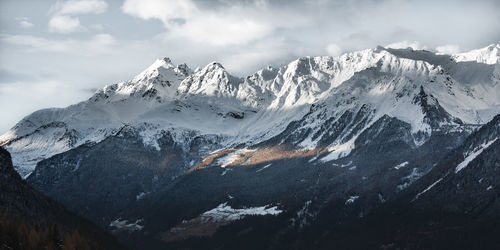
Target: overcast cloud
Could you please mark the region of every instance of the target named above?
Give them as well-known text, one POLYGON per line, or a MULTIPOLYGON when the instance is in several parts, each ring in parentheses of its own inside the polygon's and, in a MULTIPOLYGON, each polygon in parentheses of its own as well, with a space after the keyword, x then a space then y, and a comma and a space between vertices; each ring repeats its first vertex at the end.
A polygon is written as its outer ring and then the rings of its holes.
POLYGON ((0 122, 0 133, 5 132, 24 116, 40 108, 62 107, 84 100, 90 96, 94 90, 108 84, 127 80, 151 64, 154 59, 169 56, 177 64, 185 62, 193 68, 202 67, 212 61, 219 61, 233 74, 243 76, 269 65, 280 66, 300 56, 330 55, 335 56, 348 51, 371 48, 378 45, 432 50, 442 53, 455 53, 481 47, 500 42, 500 1, 465 1, 356 0, 340 1, 316 0, 293 1, 285 0, 127 0, 123 1, 107 0, 33 1, 19 0, 1 0, 0 5, 0 122))

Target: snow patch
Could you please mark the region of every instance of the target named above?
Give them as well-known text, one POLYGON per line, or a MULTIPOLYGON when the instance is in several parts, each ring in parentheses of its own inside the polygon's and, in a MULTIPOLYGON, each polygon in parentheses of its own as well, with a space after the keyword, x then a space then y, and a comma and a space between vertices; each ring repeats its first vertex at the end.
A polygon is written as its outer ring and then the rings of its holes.
POLYGON ((411 201, 417 200, 420 196, 428 191, 441 181, 442 181, 443 178, 441 178, 439 179, 433 183, 424 190, 416 195, 415 198, 411 201))
POLYGON ((238 209, 233 208, 226 203, 221 204, 215 208, 205 212, 200 215, 203 221, 233 221, 241 219, 247 216, 256 215, 260 216, 269 215, 278 215, 284 211, 278 209, 277 206, 269 207, 269 205, 258 207, 254 207, 238 209))
POLYGON ((411 173, 407 176, 403 177, 402 180, 406 180, 403 184, 397 185, 397 189, 400 191, 406 188, 412 183, 424 175, 418 171, 418 168, 413 168, 411 173))
POLYGON ((410 163, 407 161, 402 163, 401 163, 395 166, 394 165, 394 169, 398 170, 403 167, 405 167, 410 163))
POLYGON ((497 140, 499 138, 495 138, 494 140, 487 142, 484 143, 479 146, 473 150, 472 151, 472 152, 467 153, 467 155, 463 161, 459 164, 457 166, 455 170, 455 173, 457 173, 463 169, 480 154, 484 151, 483 150, 487 148, 497 140))
MULTIPOLYGON (((308 219, 315 215, 314 214, 314 213, 310 211, 309 212, 312 202, 313 201, 309 200, 307 201, 306 201, 303 207, 297 213, 297 218, 299 222, 299 227, 301 228, 305 226, 308 222, 308 219)), ((296 223, 295 219, 291 219, 294 224, 296 223)))
POLYGON ((80 166, 81 160, 82 159, 79 159, 76 164, 73 170, 72 171, 74 172, 78 170, 80 166))
POLYGON ((312 135, 310 135, 300 143, 299 143, 298 147, 301 148, 309 150, 312 150, 316 148, 317 146, 317 142, 319 139, 319 138, 314 141, 312 141, 312 135))
POLYGON ((320 159, 320 161, 325 162, 326 162, 339 159, 345 157, 350 154, 350 153, 354 148, 355 147, 354 142, 356 138, 357 137, 352 138, 352 139, 345 143, 337 145, 327 148, 328 152, 330 152, 328 155, 320 159))
POLYGON ((386 201, 386 200, 380 192, 378 195, 379 200, 381 203, 385 203, 386 201))
POLYGON ((354 203, 359 197, 360 196, 351 196, 346 200, 345 205, 346 205, 354 203))
POLYGON ((148 194, 144 192, 139 193, 137 196, 136 194, 136 199, 137 201, 142 199, 148 194))
POLYGON ((118 218, 110 223, 109 226, 112 227, 116 228, 116 230, 135 231, 141 231, 144 227, 145 226, 138 224, 143 222, 143 219, 138 219, 133 223, 128 223, 128 220, 121 220, 121 218, 118 218))
POLYGON ((228 172, 234 170, 230 168, 227 168, 225 169, 224 170, 221 174, 221 176, 223 176, 227 174, 228 172))
POLYGON ((311 163, 317 159, 318 157, 319 156, 315 156, 308 160, 309 163, 311 163))
POLYGON ((348 163, 340 165, 339 167, 342 168, 344 168, 352 165, 353 161, 349 161, 348 163))
POLYGON ((252 152, 256 150, 257 149, 249 149, 245 148, 243 149, 239 149, 222 157, 218 159, 217 164, 219 164, 221 168, 225 168, 227 166, 231 164, 235 161, 239 159, 246 153, 252 152))
POLYGON ((271 166, 272 164, 273 163, 269 164, 268 164, 261 168, 256 171, 257 172, 259 172, 271 166))

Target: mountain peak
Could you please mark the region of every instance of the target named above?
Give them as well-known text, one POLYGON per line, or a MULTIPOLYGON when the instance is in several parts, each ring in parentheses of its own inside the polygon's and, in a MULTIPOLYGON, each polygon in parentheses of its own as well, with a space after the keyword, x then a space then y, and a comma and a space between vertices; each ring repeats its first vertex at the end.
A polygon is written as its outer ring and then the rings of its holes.
POLYGON ((241 80, 229 74, 223 66, 219 63, 214 61, 215 62, 210 63, 202 69, 194 73, 186 78, 179 86, 178 91, 180 93, 202 94, 209 95, 217 95, 221 94, 228 95, 233 95, 236 90, 237 92, 237 86, 241 80))
POLYGON ((168 57, 164 57, 162 60, 166 63, 172 63, 170 58, 168 57))
POLYGON ((500 44, 496 43, 498 44, 493 43, 495 44, 491 44, 487 46, 484 48, 482 49, 486 49, 491 51, 495 49, 498 49, 496 50, 500 49, 500 44))
POLYGON ((480 49, 472 50, 468 52, 461 53, 453 55, 456 61, 475 61, 480 63, 491 64, 495 64, 500 63, 500 44, 492 44, 480 49))
MULTIPOLYGON (((167 69, 171 69, 175 71, 176 73, 181 74, 185 76, 187 76, 192 73, 192 70, 188 67, 186 63, 183 63, 176 66, 175 65, 169 57, 164 57, 160 59, 157 59, 147 68, 142 72, 135 77, 139 78, 145 74, 149 74, 167 69)), ((164 72, 159 72, 162 73, 164 72)))
POLYGON ((225 70, 225 69, 221 63, 214 61, 210 63, 204 68, 211 71, 214 70, 220 69, 225 70))
POLYGON ((193 72, 185 63, 175 66, 168 57, 163 57, 165 58, 155 60, 155 62, 139 74, 129 81, 127 82, 106 86, 95 94, 91 99, 92 100, 97 101, 103 99, 110 101, 122 101, 130 96, 139 96, 143 98, 154 99, 161 103, 166 98, 171 97, 175 94, 175 90, 183 79, 192 74, 193 72), (114 99, 110 97, 115 96, 114 99))

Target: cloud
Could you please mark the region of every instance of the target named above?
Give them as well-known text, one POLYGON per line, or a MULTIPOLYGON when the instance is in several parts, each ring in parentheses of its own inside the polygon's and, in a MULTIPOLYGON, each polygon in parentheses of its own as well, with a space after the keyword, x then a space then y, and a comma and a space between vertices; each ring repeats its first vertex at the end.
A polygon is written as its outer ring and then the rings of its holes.
POLYGON ((117 43, 115 39, 111 34, 98 34, 87 40, 61 39, 49 39, 37 36, 23 35, 8 35, 4 34, 0 35, 0 41, 19 46, 27 47, 27 52, 54 52, 67 53, 88 56, 93 56, 107 54, 112 51, 114 45, 117 43))
MULTIPOLYGON (((231 73, 241 76, 250 74, 268 65, 281 66, 301 56, 319 56, 369 48, 386 44, 393 47, 411 47, 415 49, 444 47, 448 45, 459 45, 459 49, 464 51, 500 41, 499 0, 472 1, 462 0, 450 1, 336 0, 151 0, 90 1, 37 1, 36 6, 53 7, 47 14, 25 1, 5 1, 1 4, 6 20, 14 20, 19 16, 27 16, 36 26, 40 26, 35 20, 46 18, 47 23, 55 16, 63 16, 80 25, 72 25, 73 29, 61 28, 50 33, 45 33, 35 29, 23 30, 19 21, 3 23, 0 35, 0 69, 33 73, 37 79, 28 79, 12 75, 10 81, 41 83, 56 82, 65 83, 69 92, 127 80, 145 68, 157 58, 168 56, 178 63, 185 62, 193 68, 202 67, 214 60, 221 62, 231 73), (55 32, 67 30, 63 38, 55 32), (117 6, 122 8, 118 11, 111 9, 117 6), (100 13, 99 19, 90 19, 100 13), (393 44, 396 40, 405 42, 393 44)), ((21 95, 23 90, 28 89, 27 85, 11 83, 20 91, 9 93, 10 102, 4 101, 4 107, 13 107, 4 113, 26 114, 27 110, 16 110, 14 106, 20 103, 29 105, 32 110, 55 105, 58 96, 53 97, 50 93, 61 90, 58 84, 47 84, 47 103, 30 102, 31 97, 21 95)), ((69 104, 82 100, 75 94, 69 104)), ((0 79, 8 75, 0 73, 0 79)))
POLYGON ((18 72, 10 70, 8 70, 0 68, 0 84, 4 84, 15 81, 29 81, 35 79, 35 78, 24 72, 18 72))
POLYGON ((166 39, 179 38, 185 38, 200 42, 205 42, 215 46, 238 45, 245 44, 266 37, 273 31, 273 27, 265 23, 249 19, 242 19, 235 16, 219 16, 215 14, 210 14, 200 18, 198 17, 190 19, 184 24, 172 26, 170 30, 167 34, 166 39))
POLYGON ((260 40, 250 46, 246 46, 245 49, 236 49, 229 52, 231 53, 224 53, 217 59, 232 73, 244 75, 246 73, 257 71, 269 65, 276 66, 286 63, 296 57, 296 48, 292 42, 282 38, 269 38, 267 39, 260 40))
POLYGON ((30 28, 30 27, 34 26, 34 24, 30 22, 28 18, 26 17, 17 17, 16 19, 19 23, 20 26, 24 28, 30 28))
MULTIPOLYGON (((156 19, 161 20, 167 30, 165 38, 170 39, 184 38, 201 43, 207 43, 214 46, 243 45, 264 38, 268 36, 279 27, 285 27, 289 24, 293 24, 295 20, 280 21, 270 22, 267 7, 264 1, 259 1, 249 6, 229 5, 219 9, 212 9, 206 8, 202 10, 192 0, 126 0, 122 6, 122 11, 127 14, 146 20, 151 19, 156 19)), ((298 17, 295 19, 299 20, 302 18, 298 17)))
POLYGON ((57 2, 53 5, 51 7, 49 12, 53 14, 48 24, 50 32, 57 33, 63 33, 67 34, 69 33, 87 31, 87 28, 80 23, 80 19, 78 17, 74 17, 74 15, 87 14, 100 14, 106 12, 108 5, 105 1, 101 0, 70 0, 65 2, 57 2))
POLYGON ((104 30, 104 25, 100 24, 92 24, 88 26, 89 28, 93 30, 100 31, 104 30))
POLYGON ((342 51, 341 49, 337 44, 331 43, 326 46, 326 51, 328 55, 333 56, 338 56, 340 55, 342 51))
POLYGON ((62 2, 59 1, 50 7, 50 12, 62 15, 69 15, 90 14, 101 14, 107 11, 108 5, 106 1, 102 0, 68 0, 70 1, 62 2))
POLYGON ((385 47, 389 48, 398 49, 402 49, 411 48, 414 50, 423 50, 428 48, 420 43, 421 42, 415 41, 400 41, 402 42, 397 42, 386 45, 385 47))
POLYGON ((10 112, 2 112, 2 118, 0 122, 0 131, 5 131, 14 126, 17 121, 21 120, 24 116, 41 108, 42 107, 63 107, 74 103, 75 99, 83 99, 88 97, 88 93, 81 91, 75 91, 73 86, 63 82, 52 80, 45 80, 35 81, 32 80, 28 81, 14 81, 7 84, 0 84, 0 106, 5 107, 9 107, 10 112))
POLYGON ((80 22, 79 18, 62 15, 54 15, 50 20, 48 26, 49 26, 49 30, 50 32, 59 33, 70 33, 80 31, 84 31, 87 29, 81 25, 80 22))
POLYGON ((444 45, 436 47, 436 51, 439 53, 444 54, 450 54, 448 55, 459 53, 460 51, 460 47, 457 45, 449 44, 451 45, 444 45))
POLYGON ((92 42, 96 44, 101 45, 107 46, 114 45, 116 42, 115 38, 112 35, 103 33, 104 34, 99 34, 95 35, 91 41, 92 42))
POLYGON ((122 11, 127 14, 138 17, 144 19, 158 19, 162 21, 166 26, 170 26, 172 24, 171 20, 178 19, 186 19, 194 15, 199 12, 199 11, 195 4, 190 0, 125 0, 122 6, 122 11))
POLYGON ((23 46, 28 47, 27 51, 32 51, 36 50, 56 52, 65 51, 69 49, 71 45, 71 40, 53 40, 35 36, 25 35, 11 35, 1 34, 0 39, 3 43, 4 42, 19 46, 23 46))

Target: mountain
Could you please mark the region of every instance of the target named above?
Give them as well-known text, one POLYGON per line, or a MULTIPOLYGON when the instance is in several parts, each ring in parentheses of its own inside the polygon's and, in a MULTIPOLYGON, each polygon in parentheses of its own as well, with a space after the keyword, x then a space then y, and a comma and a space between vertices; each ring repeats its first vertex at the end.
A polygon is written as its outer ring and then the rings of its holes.
POLYGON ((95 225, 82 218, 68 211, 61 205, 52 199, 47 197, 27 184, 13 168, 10 155, 7 151, 0 147, 0 239, 2 249, 46 249, 47 246, 51 249, 59 249, 58 245, 62 244, 69 248, 72 244, 76 244, 83 249, 125 249, 111 236, 106 232, 95 225))
MULTIPOLYGON (((491 64, 484 63, 486 57, 495 57, 498 50, 490 48, 494 45, 483 49, 453 56, 439 55, 426 51, 400 50, 379 48, 349 53, 338 57, 301 58, 278 69, 270 68, 259 71, 245 78, 231 76, 219 63, 212 63, 195 73, 184 64, 175 67, 168 58, 157 60, 146 70, 127 82, 109 85, 98 91, 88 100, 66 108, 40 110, 26 117, 0 138, 0 142, 12 153, 16 169, 25 177, 33 171, 38 161, 87 143, 98 142, 115 134, 125 126, 131 126, 140 133, 145 145, 157 148, 157 140, 164 131, 175 131, 178 142, 187 148, 191 137, 185 138, 184 134, 194 133, 202 137, 215 136, 219 138, 218 145, 214 145, 215 149, 230 148, 243 143, 249 145, 268 139, 283 131, 291 121, 301 119, 309 110, 311 104, 324 105, 332 117, 365 105, 372 110, 376 110, 372 122, 384 115, 395 117, 412 125, 413 132, 429 130, 420 104, 413 100, 420 92, 433 94, 429 99, 440 106, 455 119, 470 124, 482 124, 490 120, 498 109, 498 90, 499 72, 497 63, 491 64)), ((187 162, 201 160, 186 158, 187 162)))
MULTIPOLYGON (((500 135, 500 114, 469 136, 461 145, 449 153, 428 173, 417 181, 413 185, 393 199, 382 206, 362 220, 352 222, 341 229, 334 230, 329 233, 315 238, 317 248, 323 248, 328 249, 334 246, 338 248, 380 248, 385 246, 389 248, 436 249, 468 249, 472 248, 485 249, 496 249, 500 242, 497 236, 500 232, 500 218, 498 212, 500 207, 499 196, 500 146, 498 139, 500 135)), ((316 235, 318 230, 327 231, 324 227, 320 229, 313 226, 310 235, 316 235)))
MULTIPOLYGON (((1 144, 12 153, 15 168, 38 190, 62 203, 70 210, 113 232, 133 248, 184 248, 237 248, 240 242, 248 242, 248 248, 278 248, 285 241, 295 244, 289 248, 305 248, 314 238, 314 230, 326 228, 333 233, 355 223, 409 192, 418 190, 412 198, 437 180, 431 178, 452 153, 465 145, 500 112, 500 67, 498 61, 498 45, 491 45, 485 48, 457 55, 443 55, 423 50, 378 48, 348 53, 337 57, 304 57, 278 68, 269 67, 244 78, 231 75, 221 64, 214 62, 195 72, 184 64, 176 66, 167 58, 158 60, 143 72, 129 81, 106 86, 86 101, 65 108, 40 110, 26 117, 0 138, 1 144)), ((496 143, 491 140, 469 145, 462 157, 469 160, 496 143)), ((457 201, 461 202, 462 196, 449 196, 457 201)))
MULTIPOLYGON (((466 138, 461 145, 450 151, 437 163, 435 167, 401 192, 389 199, 384 200, 379 206, 368 213, 358 213, 359 203, 365 195, 378 195, 366 193, 343 200, 339 200, 335 197, 315 208, 314 200, 305 202, 303 207, 297 211, 296 218, 306 219, 305 223, 294 229, 286 218, 274 218, 260 221, 256 218, 241 221, 218 231, 211 237, 197 238, 171 243, 173 247, 188 247, 192 249, 228 249, 247 244, 249 249, 254 248, 285 249, 470 249, 498 249, 500 228, 498 188, 500 181, 498 173, 500 169, 500 145, 498 141, 500 133, 500 114, 493 119, 466 138), (278 231, 276 227, 286 227, 278 231), (341 221, 340 217, 347 217, 341 221)), ((407 167, 400 164, 398 170, 407 167)))

